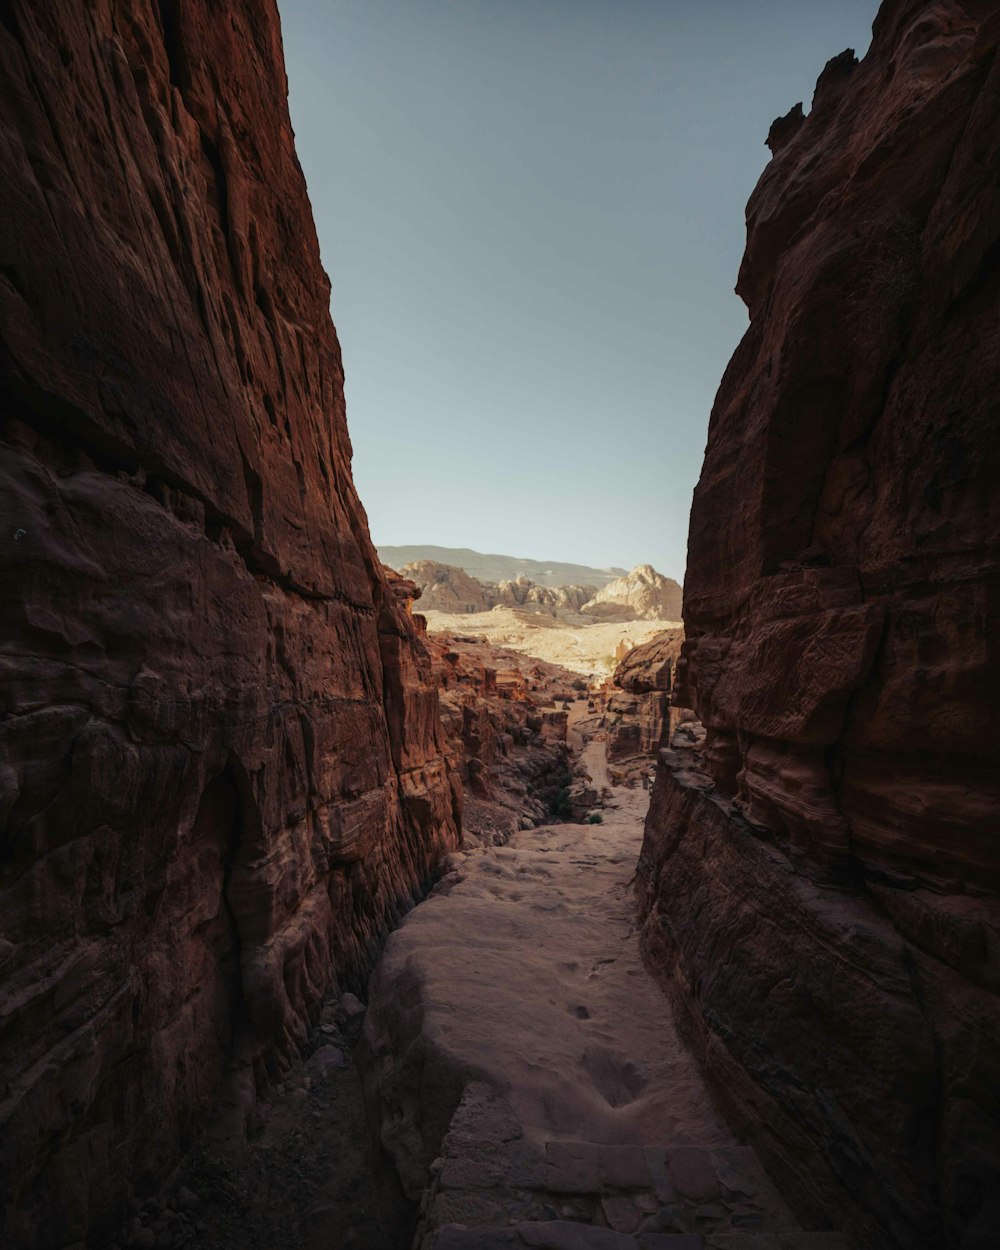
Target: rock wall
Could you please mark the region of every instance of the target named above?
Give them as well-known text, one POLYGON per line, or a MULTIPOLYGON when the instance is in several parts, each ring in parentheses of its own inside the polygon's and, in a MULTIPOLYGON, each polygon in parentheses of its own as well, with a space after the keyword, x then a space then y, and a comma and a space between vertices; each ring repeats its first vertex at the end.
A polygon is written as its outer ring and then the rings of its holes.
POLYGON ((441 714, 453 768, 463 782, 462 847, 504 845, 518 829, 529 828, 569 814, 566 803, 572 779, 567 735, 568 707, 578 696, 572 684, 577 677, 563 668, 493 646, 484 640, 439 634, 426 637, 440 694, 441 714))
POLYGON ((488 598, 484 586, 461 569, 424 559, 402 567, 399 574, 413 581, 417 588, 424 608, 448 613, 469 614, 487 611, 493 604, 488 598))
POLYGON ((328 311, 329 296, 288 116, 278 17, 273 0, 221 6, 202 0, 67 0, 55 5, 9 0, 0 7, 0 147, 5 179, 0 211, 0 486, 2 720, 0 727, 0 1149, 5 1247, 104 1246, 125 1195, 154 1185, 193 1136, 227 1076, 237 1117, 260 1082, 295 1048, 330 981, 362 976, 394 918, 413 901, 457 839, 457 782, 448 767, 428 657, 383 577, 351 479, 340 352, 328 311))
POLYGON ((607 759, 613 762, 636 756, 650 756, 667 743, 671 729, 678 723, 682 713, 670 704, 674 670, 679 657, 684 635, 682 629, 666 630, 632 649, 616 668, 611 680, 616 689, 606 700, 604 714, 607 731, 607 759))
POLYGON ((705 749, 670 753, 655 786, 639 877, 647 947, 719 1092, 801 1202, 849 1228, 863 1247, 994 1247, 1000 1234, 1000 874, 998 789, 1000 448, 997 432, 1000 326, 1000 7, 995 2, 892 0, 878 12, 871 50, 859 65, 850 52, 833 59, 820 77, 809 116, 798 106, 771 128, 772 158, 748 204, 748 242, 738 285, 751 323, 722 380, 691 520, 684 614, 687 635, 676 702, 696 709, 706 728, 705 749))

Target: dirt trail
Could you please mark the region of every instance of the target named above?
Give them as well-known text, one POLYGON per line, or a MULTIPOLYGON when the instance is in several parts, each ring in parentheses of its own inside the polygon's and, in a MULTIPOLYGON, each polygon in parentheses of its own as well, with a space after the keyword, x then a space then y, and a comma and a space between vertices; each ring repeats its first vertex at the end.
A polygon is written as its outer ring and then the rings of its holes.
MULTIPOLYGON (((411 1199, 424 1198, 416 1245, 437 1250, 492 1250, 493 1246, 664 1250, 747 1244, 724 1239, 774 1233, 769 1250, 843 1247, 837 1235, 804 1235, 749 1150, 740 1146, 716 1112, 698 1071, 676 1034, 668 1003, 640 961, 631 887, 647 798, 645 792, 617 789, 601 825, 554 825, 518 833, 508 845, 457 856, 435 893, 392 936, 373 980, 365 1034, 371 1084, 381 1105, 382 1141, 411 1199)), ((604 743, 595 743, 588 767, 597 782, 604 743)))

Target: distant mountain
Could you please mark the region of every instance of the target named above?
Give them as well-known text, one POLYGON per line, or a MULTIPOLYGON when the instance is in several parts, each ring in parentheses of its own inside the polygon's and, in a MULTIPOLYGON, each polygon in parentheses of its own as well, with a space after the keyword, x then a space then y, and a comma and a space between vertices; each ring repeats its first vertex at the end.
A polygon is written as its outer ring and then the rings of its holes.
POLYGON ((378 552, 382 562, 397 570, 402 566, 421 561, 431 561, 459 568, 481 581, 499 583, 525 576, 538 586, 555 587, 570 585, 586 585, 600 588, 619 578, 626 576, 628 570, 616 567, 603 569, 563 562, 535 560, 496 554, 485 554, 469 549, 427 545, 379 546, 378 552))

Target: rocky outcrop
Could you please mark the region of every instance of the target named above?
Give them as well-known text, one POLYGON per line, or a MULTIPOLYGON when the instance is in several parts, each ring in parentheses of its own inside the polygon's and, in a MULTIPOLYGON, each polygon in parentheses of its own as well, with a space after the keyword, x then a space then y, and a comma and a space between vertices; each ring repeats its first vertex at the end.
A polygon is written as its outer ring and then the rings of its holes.
POLYGON ((770 135, 774 155, 748 205, 748 244, 738 283, 752 320, 720 386, 692 513, 684 612, 686 638, 675 701, 695 707, 706 728, 704 747, 668 754, 653 795, 639 877, 646 946, 719 1093, 802 1203, 850 1229, 862 1247, 992 1247, 1000 1228, 1000 999, 998 637, 995 627, 1000 527, 995 399, 998 379, 1000 76, 997 4, 893 2, 882 5, 865 61, 843 54, 823 72, 808 117, 791 114, 770 135))
POLYGON ((328 314, 329 297, 289 123, 278 19, 273 0, 231 6, 92 0, 39 5, 13 0, 0 11, 3 195, 0 210, 0 335, 3 684, 0 765, 0 1145, 5 1247, 102 1245, 126 1195, 154 1184, 193 1135, 227 1074, 235 1111, 296 1047, 330 982, 363 976, 394 918, 411 904, 456 840, 457 783, 449 770, 429 662, 411 621, 386 586, 351 479, 339 348, 328 314))
POLYGON ((605 701, 604 718, 607 731, 607 756, 609 763, 640 756, 653 756, 660 747, 666 746, 671 729, 678 723, 682 713, 670 705, 674 668, 679 657, 684 634, 682 629, 666 630, 632 649, 617 667, 611 680, 615 689, 605 701))
POLYGON ((472 577, 461 568, 424 560, 402 566, 400 575, 413 580, 420 589, 421 609, 451 614, 476 614, 500 606, 547 612, 552 615, 559 613, 576 613, 595 595, 595 586, 552 586, 538 585, 525 576, 498 582, 481 581, 472 577))
POLYGON ((427 637, 440 694, 442 719, 455 768, 464 785, 463 846, 504 844, 515 831, 569 814, 566 802, 571 779, 567 734, 568 706, 580 693, 573 688, 574 675, 558 666, 531 659, 475 639, 440 634, 427 637))
POLYGON ((600 590, 581 609, 584 614, 595 620, 618 621, 641 619, 672 621, 681 619, 682 589, 674 580, 663 576, 649 564, 636 566, 624 577, 614 580, 600 590))
POLYGON ((526 576, 494 582, 474 578, 461 568, 426 560, 421 560, 402 566, 400 572, 418 585, 422 593, 421 606, 427 610, 453 614, 476 614, 499 606, 543 612, 553 616, 587 616, 593 621, 680 620, 682 591, 676 582, 660 574, 649 565, 638 566, 625 576, 612 581, 600 589, 593 585, 551 585, 535 582, 526 576))
POLYGON ((401 575, 412 580, 420 590, 421 608, 453 614, 472 614, 489 610, 494 605, 487 597, 484 586, 459 568, 425 560, 405 565, 400 570, 401 575))
POLYGON ((570 585, 555 587, 537 585, 524 576, 513 580, 503 581, 495 586, 488 584, 486 590, 492 606, 496 605, 540 610, 555 615, 560 613, 571 614, 579 613, 585 604, 592 599, 597 589, 593 586, 570 585))

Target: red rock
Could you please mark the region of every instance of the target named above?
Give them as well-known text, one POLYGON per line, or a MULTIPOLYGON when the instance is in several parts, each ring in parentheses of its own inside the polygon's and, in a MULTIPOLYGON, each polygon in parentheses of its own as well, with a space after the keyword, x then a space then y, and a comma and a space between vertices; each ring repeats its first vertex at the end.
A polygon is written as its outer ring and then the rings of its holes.
POLYGON ((607 728, 607 759, 612 762, 635 756, 650 756, 667 743, 671 731, 683 715, 670 702, 674 670, 684 637, 682 628, 655 634, 650 640, 631 649, 615 670, 612 681, 617 690, 606 700, 604 720, 607 728))
POLYGON ((695 708, 708 730, 704 753, 673 752, 656 783, 640 875, 647 945, 723 1098, 804 1205, 845 1227, 862 1246, 921 1248, 992 1246, 1000 1229, 1000 1013, 998 816, 1000 669, 997 638, 1000 445, 996 430, 1000 224, 1000 7, 995 3, 883 3, 867 57, 838 56, 822 74, 810 114, 772 128, 773 156, 748 204, 748 242, 738 284, 751 324, 721 383, 692 512, 684 612, 686 638, 674 701, 695 708))
POLYGON ((351 479, 340 351, 328 312, 329 296, 288 116, 277 11, 272 0, 230 6, 73 0, 45 6, 14 1, 0 14, 0 149, 5 173, 0 223, 0 348, 4 670, 0 745, 0 1171, 5 1179, 3 1245, 47 1247, 107 1234, 131 1185, 161 1178, 198 1127, 233 1065, 234 1107, 297 1047, 333 978, 356 981, 369 967, 383 936, 457 841, 458 784, 448 762, 428 655, 377 561, 351 479))
POLYGON ((577 697, 572 685, 577 676, 566 669, 490 644, 483 639, 436 634, 426 638, 440 690, 441 712, 453 767, 463 782, 463 844, 503 844, 516 829, 551 818, 571 780, 567 739, 567 712, 554 705, 577 697))

